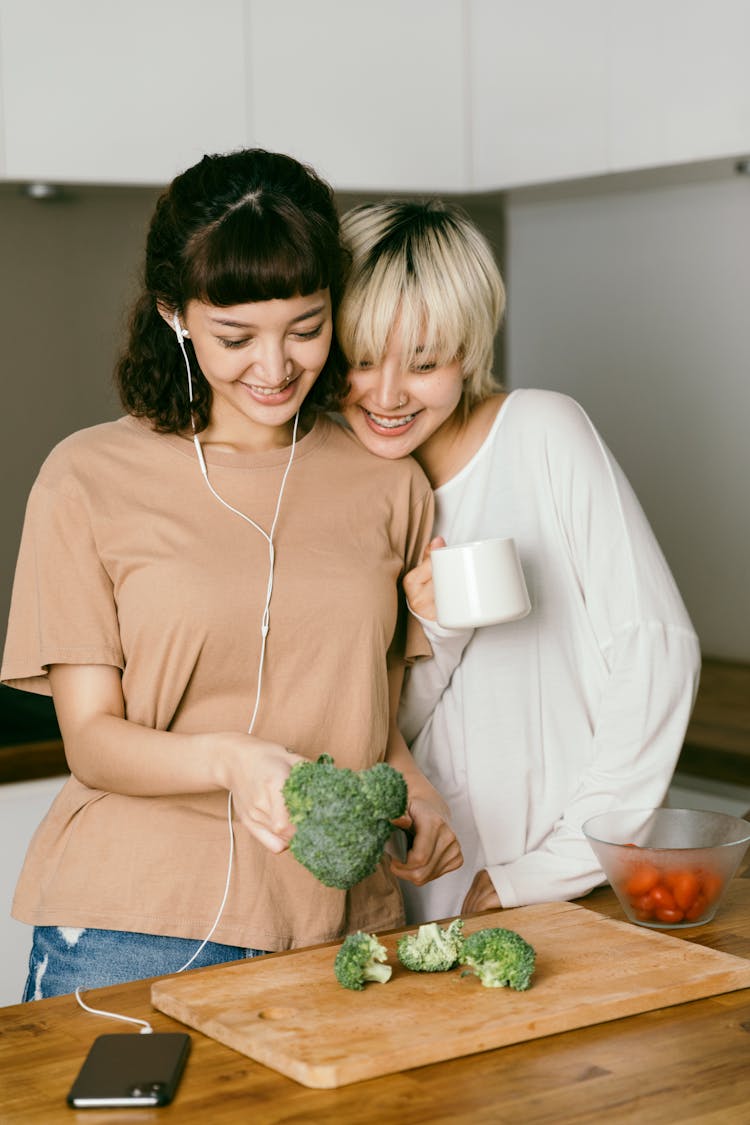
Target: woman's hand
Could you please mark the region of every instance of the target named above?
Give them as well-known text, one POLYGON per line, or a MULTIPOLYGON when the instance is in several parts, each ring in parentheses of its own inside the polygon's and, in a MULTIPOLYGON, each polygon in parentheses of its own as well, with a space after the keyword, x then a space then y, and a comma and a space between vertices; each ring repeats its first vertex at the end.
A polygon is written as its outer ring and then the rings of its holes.
POLYGON ((434 537, 425 548, 421 563, 405 575, 403 581, 403 587, 410 609, 417 615, 427 620, 436 620, 436 612, 430 555, 433 548, 446 546, 445 540, 441 537, 434 537))
POLYGON ((490 909, 497 909, 501 908, 499 897, 486 870, 482 868, 475 876, 461 908, 461 914, 468 914, 490 909))
POLYGON ((225 764, 222 779, 223 786, 231 791, 235 814, 244 827, 265 847, 273 853, 279 853, 287 849, 295 830, 290 821, 282 793, 283 786, 293 766, 306 759, 281 745, 249 736, 226 733, 216 737, 221 741, 217 748, 225 764))
POLYGON ((420 886, 448 872, 459 868, 464 862, 459 842, 447 818, 447 810, 442 802, 438 803, 421 796, 410 797, 406 815, 393 823, 398 827, 404 828, 412 837, 412 843, 404 863, 391 856, 391 870, 398 877, 420 886))
POLYGON ((126 719, 119 669, 103 665, 51 665, 49 675, 55 706, 71 773, 86 786, 108 792, 143 797, 214 792, 223 789, 231 791, 236 815, 245 828, 271 852, 285 851, 294 833, 281 791, 292 767, 304 759, 280 745, 240 732, 186 734, 152 729, 126 719))

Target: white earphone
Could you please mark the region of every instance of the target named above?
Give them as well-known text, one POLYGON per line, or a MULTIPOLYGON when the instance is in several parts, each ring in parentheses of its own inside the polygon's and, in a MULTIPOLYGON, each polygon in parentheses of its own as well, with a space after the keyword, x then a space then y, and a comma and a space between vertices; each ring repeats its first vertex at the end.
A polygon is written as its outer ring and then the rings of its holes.
MULTIPOLYGON (((189 331, 181 326, 178 313, 174 312, 172 319, 172 323, 185 364, 187 375, 189 399, 191 405, 193 402, 193 388, 191 368, 184 341, 189 335, 189 331)), ((207 480, 207 469, 202 449, 198 440, 194 422, 191 411, 191 422, 193 433, 193 438, 199 462, 203 475, 207 480)))

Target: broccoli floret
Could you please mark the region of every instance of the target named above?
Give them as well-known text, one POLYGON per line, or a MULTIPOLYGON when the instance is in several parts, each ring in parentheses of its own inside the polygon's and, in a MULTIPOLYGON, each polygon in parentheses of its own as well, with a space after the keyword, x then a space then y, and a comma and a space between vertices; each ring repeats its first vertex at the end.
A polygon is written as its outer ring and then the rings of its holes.
POLYGON ((510 987, 516 990, 525 990, 529 988, 535 965, 535 949, 516 932, 500 928, 489 928, 474 932, 465 939, 459 957, 460 963, 468 967, 464 975, 473 972, 485 987, 510 987))
POLYGON ((402 965, 409 970, 419 972, 437 972, 448 971, 457 964, 463 943, 463 921, 455 918, 447 928, 441 928, 436 922, 421 925, 416 933, 407 934, 400 938, 397 945, 397 955, 402 965))
POLYGON ((390 821, 405 814, 407 803, 407 786, 402 774, 384 762, 360 772, 336 767, 330 755, 324 754, 315 762, 302 762, 293 767, 283 787, 283 794, 290 819, 297 829, 290 845, 291 854, 325 886, 348 889, 375 872, 393 827, 390 821))
POLYGON ((363 990, 365 982, 372 981, 384 983, 390 979, 392 972, 391 966, 385 963, 387 955, 386 949, 378 940, 376 936, 359 931, 346 937, 335 958, 334 971, 337 979, 343 987, 353 990, 363 990))

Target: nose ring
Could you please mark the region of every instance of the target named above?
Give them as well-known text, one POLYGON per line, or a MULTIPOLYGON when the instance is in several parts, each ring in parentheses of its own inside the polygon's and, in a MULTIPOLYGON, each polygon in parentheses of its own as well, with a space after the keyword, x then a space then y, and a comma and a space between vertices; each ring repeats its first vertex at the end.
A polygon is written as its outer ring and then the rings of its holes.
POLYGON ((408 401, 407 396, 401 395, 399 399, 398 404, 399 407, 403 407, 407 402, 408 401))

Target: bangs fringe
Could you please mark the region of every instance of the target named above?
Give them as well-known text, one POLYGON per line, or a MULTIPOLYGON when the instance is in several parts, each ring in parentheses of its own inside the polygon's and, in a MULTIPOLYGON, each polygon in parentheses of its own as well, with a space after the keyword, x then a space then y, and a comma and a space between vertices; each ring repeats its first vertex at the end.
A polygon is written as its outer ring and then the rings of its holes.
POLYGON ((450 276, 447 266, 442 270, 428 253, 421 255, 417 252, 411 269, 402 254, 386 255, 376 260, 370 272, 365 269, 352 280, 344 299, 340 324, 341 343, 349 362, 358 364, 365 360, 376 363, 384 356, 397 319, 400 327, 403 358, 409 364, 427 356, 440 365, 461 357, 465 331, 465 295, 445 280, 450 276))
POLYGON ((338 336, 350 366, 381 363, 397 324, 400 330, 401 362, 405 369, 428 360, 439 365, 460 362, 464 378, 463 411, 496 392, 499 386, 492 372, 495 336, 501 322, 505 304, 504 286, 491 249, 483 235, 462 212, 435 201, 425 203, 393 200, 356 207, 342 217, 342 234, 353 259, 337 321, 338 336))
POLYGON ((261 208, 251 196, 246 202, 231 211, 215 224, 204 229, 189 246, 187 257, 189 265, 184 278, 184 292, 189 296, 219 307, 306 295, 328 287, 330 283, 330 251, 324 230, 317 231, 298 212, 261 208))

